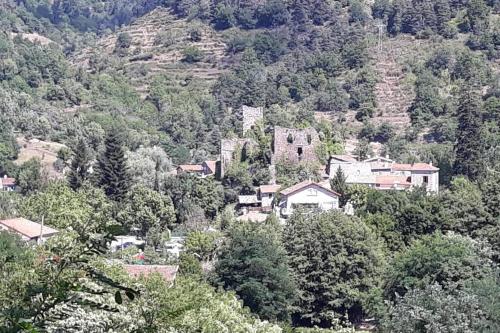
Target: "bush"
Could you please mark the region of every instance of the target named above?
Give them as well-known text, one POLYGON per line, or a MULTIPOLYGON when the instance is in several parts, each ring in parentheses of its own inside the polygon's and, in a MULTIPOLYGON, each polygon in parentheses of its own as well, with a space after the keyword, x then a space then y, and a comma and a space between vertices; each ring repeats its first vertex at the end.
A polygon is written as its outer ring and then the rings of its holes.
POLYGON ((192 46, 188 47, 183 50, 183 61, 189 63, 195 63, 200 61, 203 60, 204 56, 203 52, 196 47, 192 46))

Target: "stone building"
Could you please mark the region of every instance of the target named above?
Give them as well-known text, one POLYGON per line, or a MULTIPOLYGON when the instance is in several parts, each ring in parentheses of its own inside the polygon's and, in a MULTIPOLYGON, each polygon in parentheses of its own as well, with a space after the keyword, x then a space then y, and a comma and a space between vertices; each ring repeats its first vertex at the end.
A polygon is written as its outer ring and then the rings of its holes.
POLYGON ((248 131, 252 129, 258 122, 262 122, 263 120, 263 108, 261 107, 257 107, 257 108, 244 105, 242 106, 243 126, 243 136, 248 131))
POLYGON ((380 190, 408 190, 415 187, 424 187, 428 193, 438 193, 439 189, 439 169, 431 164, 422 163, 404 164, 397 163, 388 157, 374 157, 361 161, 357 161, 353 156, 339 155, 335 155, 331 157, 329 164, 329 175, 332 179, 340 167, 346 177, 346 183, 351 184, 362 184, 380 190))
POLYGON ((234 154, 237 149, 242 149, 246 146, 252 146, 256 143, 251 139, 245 138, 241 139, 240 137, 235 139, 221 139, 220 162, 220 178, 224 178, 225 171, 231 164, 234 158, 234 154))
POLYGON ((312 127, 304 129, 293 129, 276 126, 274 130, 274 135, 273 150, 272 163, 275 164, 280 161, 284 160, 289 163, 310 162, 317 162, 318 160, 316 150, 320 142, 319 136, 316 130, 312 127))

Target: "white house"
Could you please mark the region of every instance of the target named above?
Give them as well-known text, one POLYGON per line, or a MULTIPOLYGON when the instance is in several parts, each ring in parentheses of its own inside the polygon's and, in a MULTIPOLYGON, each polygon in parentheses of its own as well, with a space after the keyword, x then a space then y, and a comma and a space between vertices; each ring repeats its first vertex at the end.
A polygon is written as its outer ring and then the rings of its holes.
POLYGON ((318 209, 324 211, 335 209, 339 209, 339 194, 320 184, 310 181, 305 181, 280 191, 280 196, 279 203, 277 208, 282 217, 287 217, 291 215, 295 209, 303 208, 304 209, 318 209))
POLYGON ((422 163, 404 164, 400 164, 386 157, 375 157, 367 159, 363 161, 357 161, 354 157, 346 155, 335 155, 331 157, 329 165, 329 172, 330 178, 333 178, 340 167, 346 177, 346 183, 351 184, 363 184, 379 190, 407 190, 416 187, 424 186, 429 193, 437 193, 439 189, 439 169, 430 164, 422 163))
POLYGON ((14 191, 15 189, 15 180, 14 178, 10 178, 5 175, 4 177, 0 177, 0 191, 14 191))
POLYGON ((281 186, 279 185, 273 184, 275 185, 261 185, 258 192, 261 203, 262 208, 267 209, 271 209, 277 192, 278 192, 281 186))

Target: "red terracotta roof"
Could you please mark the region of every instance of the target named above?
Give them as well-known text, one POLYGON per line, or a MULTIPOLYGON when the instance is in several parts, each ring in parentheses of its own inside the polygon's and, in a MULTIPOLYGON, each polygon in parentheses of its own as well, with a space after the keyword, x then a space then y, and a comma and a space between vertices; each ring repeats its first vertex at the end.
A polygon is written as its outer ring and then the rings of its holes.
POLYGON ((340 194, 325 187, 320 184, 307 180, 292 186, 288 188, 281 191, 279 192, 283 195, 287 196, 294 193, 306 188, 310 186, 313 186, 318 187, 327 191, 337 196, 340 196, 340 194))
POLYGON ((281 185, 261 185, 259 188, 261 193, 273 193, 278 192, 278 191, 281 187, 281 185))
POLYGON ((440 169, 429 164, 425 163, 403 164, 398 164, 396 163, 392 165, 392 169, 394 170, 401 171, 437 171, 440 169))
POLYGON ((204 161, 204 162, 209 170, 210 170, 212 174, 213 172, 215 175, 216 171, 216 162, 218 161, 204 161))
POLYGON ((188 172, 202 172, 203 170, 203 169, 202 165, 194 164, 190 164, 188 165, 179 165, 178 168, 179 168, 183 171, 188 172))
POLYGON ((5 177, 3 177, 2 179, 1 177, 0 184, 1 182, 3 186, 14 186, 15 184, 15 178, 5 177))
MULTIPOLYGON (((13 218, 15 219, 0 220, 0 228, 4 227, 4 228, 22 235, 30 239, 35 238, 40 236, 41 228, 41 224, 22 218, 13 218)), ((42 236, 50 236, 59 232, 57 230, 44 225, 42 231, 42 236)))
POLYGON ((124 267, 127 273, 132 277, 136 278, 142 276, 146 277, 153 273, 157 273, 164 277, 167 282, 172 282, 175 280, 178 269, 179 266, 169 265, 137 265, 125 264, 124 267))

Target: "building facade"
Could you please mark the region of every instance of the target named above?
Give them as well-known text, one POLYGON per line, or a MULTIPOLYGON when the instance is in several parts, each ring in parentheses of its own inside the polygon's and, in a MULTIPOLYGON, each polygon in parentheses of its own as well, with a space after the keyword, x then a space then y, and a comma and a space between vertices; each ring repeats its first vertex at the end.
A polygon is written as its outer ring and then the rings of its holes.
POLYGON ((434 167, 432 164, 423 163, 403 164, 397 163, 387 157, 375 157, 367 159, 363 161, 357 161, 353 156, 339 155, 335 155, 331 157, 329 164, 329 175, 332 179, 340 168, 346 177, 346 183, 351 184, 362 184, 380 190, 408 190, 417 187, 424 187, 428 193, 438 193, 439 189, 439 168, 434 167))
POLYGON ((280 216, 286 218, 293 214, 296 209, 316 210, 325 211, 336 209, 339 209, 339 200, 340 194, 337 193, 322 185, 321 184, 309 181, 305 181, 288 188, 280 191, 280 198, 277 206, 278 212, 280 216))

